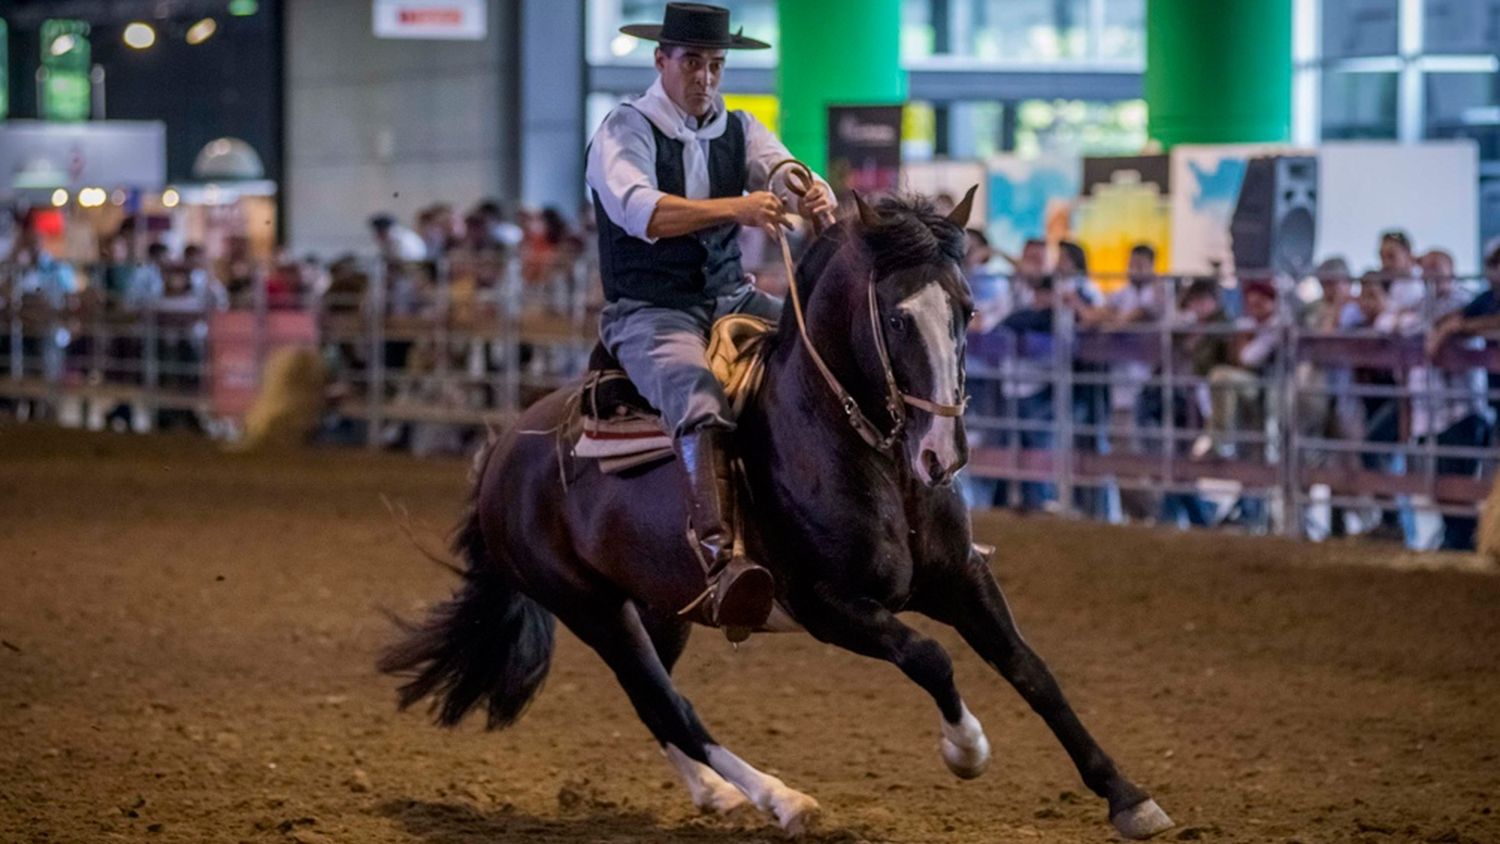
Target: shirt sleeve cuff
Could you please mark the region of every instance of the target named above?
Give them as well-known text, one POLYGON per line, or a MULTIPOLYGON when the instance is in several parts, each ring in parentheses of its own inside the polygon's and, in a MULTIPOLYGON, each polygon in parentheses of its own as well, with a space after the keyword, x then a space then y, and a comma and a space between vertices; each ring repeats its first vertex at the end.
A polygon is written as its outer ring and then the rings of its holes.
POLYGON ((624 227, 629 234, 648 243, 654 243, 659 239, 646 234, 657 205, 665 194, 660 190, 642 186, 632 190, 624 202, 624 227))

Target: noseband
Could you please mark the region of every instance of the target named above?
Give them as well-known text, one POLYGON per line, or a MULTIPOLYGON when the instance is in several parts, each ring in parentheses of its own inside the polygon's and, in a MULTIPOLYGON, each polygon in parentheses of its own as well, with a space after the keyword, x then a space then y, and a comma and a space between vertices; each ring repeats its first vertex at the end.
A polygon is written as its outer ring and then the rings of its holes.
MULTIPOLYGON (((884 434, 863 412, 854 398, 841 384, 812 343, 805 321, 788 242, 784 235, 778 238, 786 270, 794 312, 803 345, 844 412, 850 425, 866 444, 880 451, 890 451, 905 428, 908 406, 942 417, 958 417, 963 414, 966 404, 940 404, 902 392, 897 385, 882 330, 873 274, 867 287, 868 308, 875 345, 886 388, 885 410, 892 420, 892 429, 884 434)), ((779 169, 789 167, 786 179, 787 188, 798 197, 804 196, 813 183, 810 171, 803 163, 788 158, 771 169, 767 184, 779 169)))

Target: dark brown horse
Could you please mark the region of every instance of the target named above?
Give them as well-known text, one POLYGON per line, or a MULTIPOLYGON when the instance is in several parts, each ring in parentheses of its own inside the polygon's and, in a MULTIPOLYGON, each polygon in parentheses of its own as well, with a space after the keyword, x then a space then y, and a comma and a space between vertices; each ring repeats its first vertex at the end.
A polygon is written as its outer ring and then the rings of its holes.
MULTIPOLYGON (((930 411, 961 403, 965 331, 971 312, 970 294, 960 271, 968 199, 951 217, 937 216, 921 201, 887 200, 826 232, 810 247, 797 271, 809 345, 799 337, 792 307, 768 342, 764 385, 740 417, 734 441, 742 467, 747 550, 776 575, 778 607, 767 629, 802 629, 819 640, 892 663, 931 695, 939 709, 942 758, 955 775, 968 778, 980 775, 989 760, 989 742, 955 687, 950 659, 940 645, 905 625, 896 614, 912 610, 951 625, 1046 720, 1122 835, 1144 839, 1172 825, 1148 794, 1125 778, 1077 719, 1042 660, 1023 642, 985 557, 973 550, 968 515, 951 480, 967 458, 962 419, 930 411), (856 407, 842 406, 809 349, 815 349, 856 407), (851 417, 877 429, 857 431, 851 417)), ((661 463, 628 476, 600 473, 592 461, 575 461, 556 431, 567 430, 572 409, 566 389, 541 400, 481 458, 472 506, 454 542, 468 564, 462 589, 385 655, 380 668, 411 677, 399 694, 403 708, 433 694, 438 723, 451 726, 482 702, 492 729, 512 724, 542 684, 551 658, 555 617, 604 658, 701 809, 727 812, 748 801, 792 832, 800 831, 817 809, 816 801, 751 766, 717 743, 673 684, 669 672, 685 647, 691 624, 677 613, 703 590, 702 569, 685 537, 688 518, 676 462, 661 463)))

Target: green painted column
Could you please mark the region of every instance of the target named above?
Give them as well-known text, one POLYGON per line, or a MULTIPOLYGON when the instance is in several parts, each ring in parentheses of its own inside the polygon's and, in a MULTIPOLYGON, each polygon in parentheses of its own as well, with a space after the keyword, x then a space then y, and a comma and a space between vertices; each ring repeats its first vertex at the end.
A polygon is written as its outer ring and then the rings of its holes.
POLYGON ((1149 135, 1167 147, 1180 143, 1286 142, 1290 137, 1292 82, 1292 0, 1148 0, 1145 91, 1149 112, 1149 135))
POLYGON ((821 174, 826 166, 827 105, 905 103, 908 82, 900 63, 901 0, 779 0, 779 58, 777 88, 780 101, 780 136, 794 155, 821 174))

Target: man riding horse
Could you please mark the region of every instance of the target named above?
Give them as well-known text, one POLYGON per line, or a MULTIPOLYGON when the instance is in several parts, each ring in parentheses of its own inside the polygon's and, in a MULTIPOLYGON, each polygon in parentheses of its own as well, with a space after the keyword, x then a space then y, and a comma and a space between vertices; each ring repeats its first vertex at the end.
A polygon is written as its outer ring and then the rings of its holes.
POLYGON ((783 144, 748 112, 728 111, 719 92, 727 50, 769 48, 767 43, 730 33, 728 9, 688 3, 668 3, 662 25, 628 25, 620 32, 659 43, 653 57, 659 78, 645 93, 611 110, 589 144, 586 175, 597 211, 601 276, 607 304, 601 316, 600 339, 670 429, 687 482, 691 529, 707 576, 710 619, 727 631, 754 629, 766 620, 775 593, 771 573, 735 551, 729 463, 723 438, 736 427, 729 404, 706 359, 707 338, 714 321, 729 314, 744 313, 776 321, 783 303, 754 287, 742 272, 738 236, 742 226, 759 226, 778 236, 788 207, 795 205, 801 216, 832 224, 834 204, 830 187, 818 178, 800 197, 770 184, 775 165, 791 157, 783 144))

